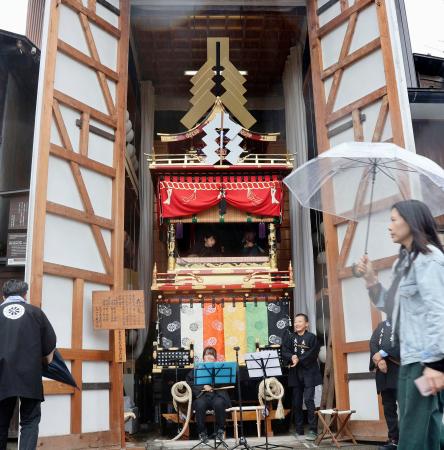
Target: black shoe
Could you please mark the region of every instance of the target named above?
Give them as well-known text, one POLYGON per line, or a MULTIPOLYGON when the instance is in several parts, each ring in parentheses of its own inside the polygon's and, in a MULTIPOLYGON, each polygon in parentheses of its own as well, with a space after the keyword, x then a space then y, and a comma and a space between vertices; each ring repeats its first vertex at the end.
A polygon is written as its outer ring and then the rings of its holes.
POLYGON ((199 433, 199 438, 202 443, 207 443, 208 441, 208 436, 206 432, 201 432, 203 433, 199 433))
POLYGON ((391 441, 391 442, 386 443, 385 445, 381 446, 378 447, 378 450, 397 450, 398 446, 397 443, 391 441))
POLYGON ((224 430, 222 429, 218 429, 216 433, 216 440, 223 441, 224 439, 224 430))

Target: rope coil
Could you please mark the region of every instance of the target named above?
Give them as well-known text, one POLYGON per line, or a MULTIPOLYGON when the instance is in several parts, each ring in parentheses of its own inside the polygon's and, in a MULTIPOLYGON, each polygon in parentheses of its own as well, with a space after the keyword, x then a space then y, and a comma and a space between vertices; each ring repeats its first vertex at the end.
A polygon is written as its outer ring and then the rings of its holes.
POLYGON ((284 395, 284 387, 276 377, 272 377, 265 380, 265 386, 264 384, 264 380, 260 383, 258 391, 258 398, 260 405, 266 407, 265 403, 269 401, 278 400, 278 404, 275 415, 276 419, 285 419, 285 412, 283 406, 282 399, 284 395))
POLYGON ((181 381, 174 384, 171 389, 171 393, 173 400, 173 405, 176 411, 178 411, 180 416, 185 417, 185 422, 180 432, 177 436, 172 439, 172 441, 178 440, 184 434, 188 427, 191 419, 192 409, 192 391, 190 386, 184 381, 181 381))

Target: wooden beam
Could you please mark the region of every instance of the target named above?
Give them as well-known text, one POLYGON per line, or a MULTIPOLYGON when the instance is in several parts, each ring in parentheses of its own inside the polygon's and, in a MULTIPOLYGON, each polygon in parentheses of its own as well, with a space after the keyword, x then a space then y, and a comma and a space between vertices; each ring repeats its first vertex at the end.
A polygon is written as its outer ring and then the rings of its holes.
POLYGON ((341 351, 345 354, 351 353, 368 352, 369 350, 369 340, 363 340, 361 341, 357 341, 346 343, 344 343, 341 347, 341 351))
POLYGON ((376 3, 376 7, 378 22, 381 38, 381 45, 386 79, 388 100, 390 105, 390 113, 393 138, 393 142, 401 147, 405 147, 403 123, 401 113, 401 107, 398 92, 398 86, 396 78, 393 53, 390 36, 390 32, 387 17, 387 13, 385 4, 386 0, 378 0, 376 3))
POLYGON ((73 387, 60 382, 43 380, 42 382, 43 384, 44 395, 59 395, 74 394, 75 390, 75 388, 73 387))
MULTIPOLYGON (((337 267, 338 247, 337 230, 333 223, 333 217, 325 213, 324 220, 326 243, 326 251, 328 271, 329 302, 331 318, 331 331, 333 346, 333 363, 336 403, 337 408, 348 409, 349 405, 348 390, 346 385, 342 382, 343 374, 348 372, 346 357, 336 349, 336 343, 345 342, 344 320, 341 289, 339 281, 333 268, 337 267)), ((313 95, 316 123, 316 131, 318 154, 329 149, 330 145, 328 138, 328 132, 325 99, 325 88, 321 78, 321 73, 323 66, 321 45, 318 32, 319 22, 316 13, 316 1, 308 1, 307 5, 308 27, 312 73, 313 95)))
POLYGON ((79 278, 95 283, 109 285, 113 285, 113 279, 112 275, 81 269, 48 262, 43 262, 43 272, 48 274, 53 275, 74 279, 79 278))
POLYGON ((88 17, 88 19, 95 23, 99 27, 116 38, 120 38, 121 33, 119 29, 110 24, 110 23, 99 16, 94 12, 87 8, 82 5, 80 1, 76 0, 61 0, 61 2, 75 11, 83 14, 88 17))
POLYGON ((113 356, 111 351, 101 350, 93 350, 71 349, 61 348, 59 350, 62 356, 65 360, 72 361, 76 360, 87 361, 111 361, 113 356))
POLYGON ((53 105, 53 111, 55 123, 61 139, 63 145, 68 151, 73 151, 73 147, 63 118, 58 102, 54 98, 53 105))
POLYGON ((88 157, 89 137, 89 122, 90 120, 89 113, 83 111, 82 115, 80 131, 79 152, 82 156, 88 157))
MULTIPOLYGON (((80 350, 82 349, 83 337, 83 308, 84 286, 84 279, 75 279, 73 283, 72 317, 72 330, 71 345, 73 349, 80 350)), ((76 383, 79 389, 75 390, 71 402, 71 422, 70 427, 71 433, 81 433, 82 413, 82 360, 73 360, 71 364, 71 372, 76 383)))
MULTIPOLYGON (((101 64, 99 54, 96 47, 94 37, 91 30, 89 21, 87 17, 83 14, 79 12, 79 17, 88 47, 93 59, 99 64, 101 64)), ((97 70, 96 72, 101 90, 104 97, 108 112, 111 116, 115 116, 115 107, 106 78, 103 72, 97 70)))
MULTIPOLYGON (((353 37, 356 26, 357 17, 357 13, 353 13, 350 17, 344 39, 342 45, 338 61, 340 64, 348 54, 350 49, 351 42, 353 37)), ((343 72, 342 68, 336 71, 333 76, 333 79, 326 106, 327 114, 331 114, 333 112, 334 106, 336 100, 340 85, 343 72)))
POLYGON ((45 212, 45 207, 47 196, 48 177, 45 175, 48 173, 49 157, 48 145, 50 141, 52 117, 53 113, 52 107, 53 101, 52 101, 54 85, 57 47, 57 38, 59 22, 59 10, 57 0, 52 0, 49 6, 50 10, 48 37, 46 45, 46 57, 43 77, 42 110, 40 118, 40 122, 35 125, 40 127, 37 158, 37 167, 36 174, 42 176, 37 176, 35 191, 33 226, 33 233, 31 253, 30 282, 30 300, 33 305, 40 307, 42 298, 43 261, 45 236, 45 225, 46 221, 45 212))
POLYGON ((363 58, 377 49, 381 46, 380 38, 376 38, 373 40, 366 44, 362 47, 347 55, 343 60, 336 63, 330 66, 322 72, 321 79, 324 80, 329 77, 333 75, 337 70, 344 69, 360 59, 363 58))
POLYGON ((350 7, 318 29, 315 35, 318 39, 322 37, 334 30, 340 25, 344 22, 353 14, 360 11, 366 7, 370 4, 374 2, 374 0, 359 0, 350 7))
POLYGON ((363 126, 362 126, 360 110, 358 109, 352 111, 352 116, 354 135, 354 140, 360 142, 362 142, 364 139, 363 126))
POLYGON ((349 104, 330 114, 327 120, 328 125, 335 122, 348 115, 355 109, 361 109, 375 102, 382 97, 387 94, 387 90, 386 86, 384 86, 378 89, 377 89, 366 96, 359 99, 349 104))
POLYGON ((118 74, 113 70, 80 51, 79 50, 60 39, 58 41, 58 50, 68 56, 72 58, 78 62, 83 64, 97 71, 101 72, 109 78, 115 81, 119 80, 118 79, 118 74))
POLYGON ((66 105, 71 107, 76 110, 82 112, 88 112, 91 117, 113 128, 116 128, 116 122, 115 117, 112 117, 84 103, 57 90, 54 90, 54 98, 60 102, 66 105))
POLYGON ((81 166, 106 176, 113 178, 116 176, 116 172, 114 168, 98 162, 94 160, 75 152, 69 151, 62 147, 55 144, 50 144, 50 153, 54 156, 64 159, 70 162, 74 162, 81 166))
POLYGON ((379 142, 381 139, 384 128, 388 114, 388 107, 389 109, 388 101, 388 97, 384 96, 382 99, 380 110, 378 116, 375 127, 372 139, 372 142, 379 142))
POLYGON ((111 220, 86 212, 82 211, 63 205, 48 201, 46 205, 46 211, 49 213, 91 225, 95 225, 109 230, 113 230, 114 228, 113 222, 111 220))
MULTIPOLYGON (((398 257, 397 255, 393 255, 395 256, 391 256, 379 259, 372 261, 373 265, 373 268, 377 271, 383 270, 386 269, 390 269, 395 261, 398 257)), ((353 275, 352 271, 352 267, 347 267, 342 269, 338 270, 338 277, 341 279, 347 278, 351 278, 353 275)))

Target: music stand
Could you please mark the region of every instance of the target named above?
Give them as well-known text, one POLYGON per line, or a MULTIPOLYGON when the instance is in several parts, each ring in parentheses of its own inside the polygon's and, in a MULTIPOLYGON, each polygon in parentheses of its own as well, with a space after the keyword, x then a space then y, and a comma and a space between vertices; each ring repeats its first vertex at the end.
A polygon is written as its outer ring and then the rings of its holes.
MULTIPOLYGON (((245 360, 250 378, 262 378, 262 382, 264 383, 264 390, 266 385, 266 379, 270 377, 282 375, 282 372, 278 352, 275 350, 266 350, 253 353, 247 353, 245 356, 245 360)), ((269 413, 267 408, 265 405, 264 414, 264 420, 265 442, 266 443, 255 446, 254 448, 267 450, 277 448, 286 448, 291 449, 292 447, 283 445, 269 444, 268 439, 267 420, 266 418, 269 413)))
POLYGON ((238 448, 242 448, 246 450, 253 450, 253 447, 249 446, 246 438, 244 435, 243 420, 242 403, 241 388, 240 377, 239 354, 240 346, 233 347, 236 353, 236 357, 237 377, 237 385, 238 395, 239 411, 240 433, 239 439, 237 444, 229 450, 233 450, 238 448))
MULTIPOLYGON (((196 386, 201 385, 211 385, 213 389, 219 389, 215 386, 236 383, 236 373, 235 369, 236 365, 234 362, 203 362, 197 364, 194 369, 194 383, 196 386)), ((214 445, 207 442, 201 441, 190 449, 192 450, 200 445, 204 445, 209 448, 216 449, 222 446, 226 449, 230 448, 222 438, 218 443, 216 432, 213 433, 214 445)))

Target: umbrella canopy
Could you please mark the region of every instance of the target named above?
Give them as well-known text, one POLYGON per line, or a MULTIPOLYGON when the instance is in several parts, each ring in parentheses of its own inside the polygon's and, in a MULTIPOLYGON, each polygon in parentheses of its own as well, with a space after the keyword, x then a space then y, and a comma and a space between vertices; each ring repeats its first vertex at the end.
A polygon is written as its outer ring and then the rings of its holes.
MULTIPOLYGON (((394 144, 387 143, 351 142, 341 144, 325 152, 298 168, 285 178, 284 182, 295 196, 302 206, 314 209, 347 219, 357 221, 362 217, 367 217, 367 227, 365 241, 365 253, 367 253, 370 221, 379 218, 377 213, 387 209, 399 200, 415 199, 426 203, 435 217, 444 214, 444 169, 429 159, 406 150, 394 144)), ((386 214, 379 215, 384 221, 388 220, 386 214)))
POLYGON ((48 365, 43 367, 42 376, 56 381, 78 388, 76 383, 57 348, 54 352, 53 361, 48 365))
POLYGON ((427 204, 435 217, 444 214, 444 169, 429 159, 406 150, 394 144, 383 143, 351 142, 341 144, 321 154, 298 168, 285 178, 284 182, 295 196, 302 206, 325 212, 352 220, 357 220, 367 214, 372 202, 385 202, 388 208, 397 201, 407 199, 417 199, 427 204))

